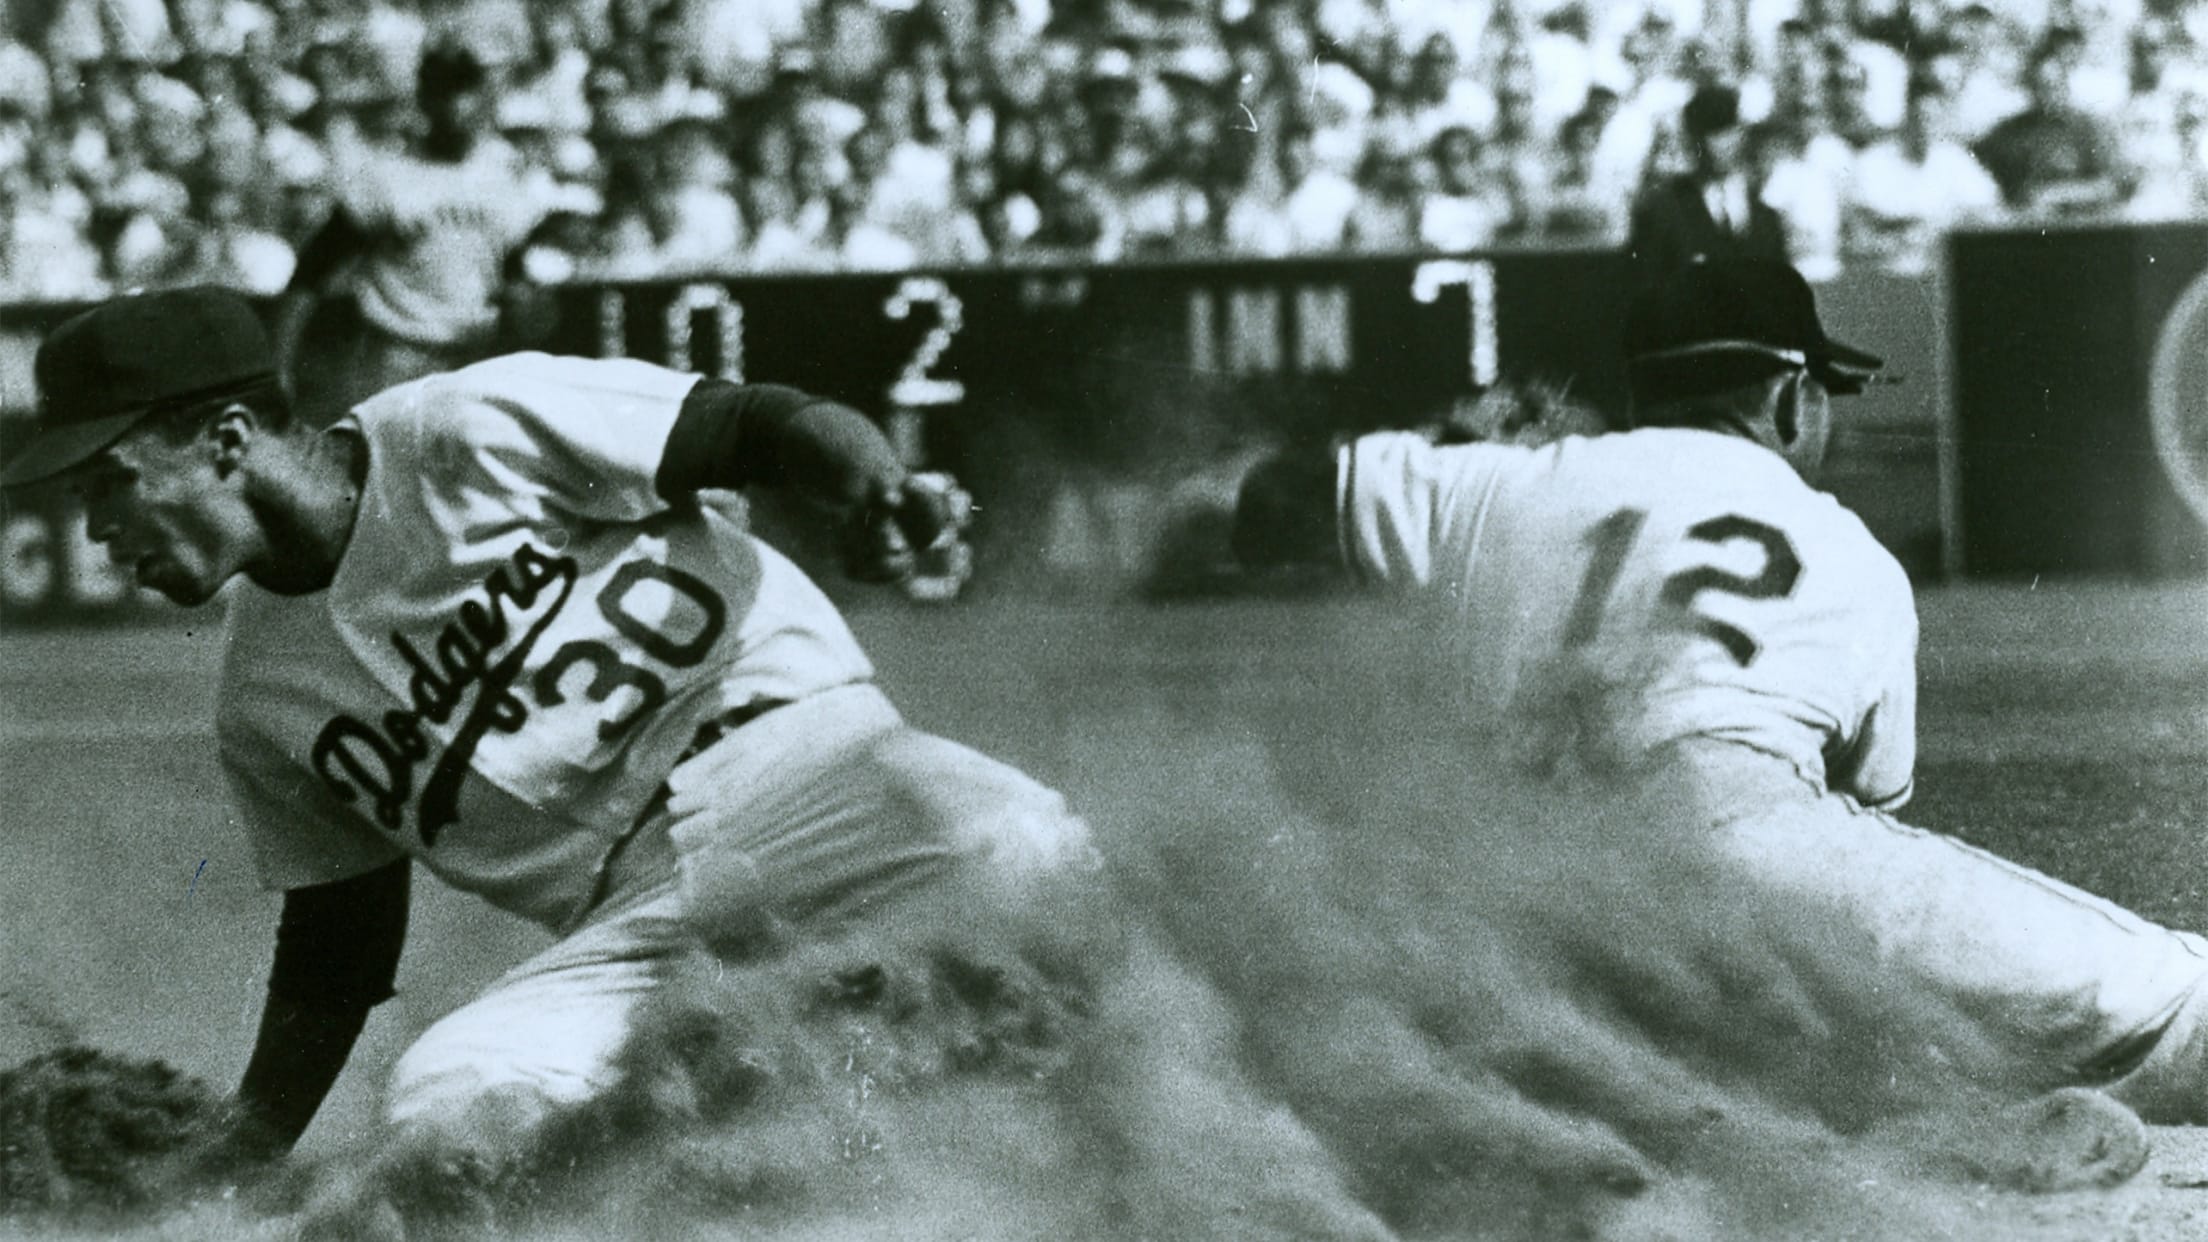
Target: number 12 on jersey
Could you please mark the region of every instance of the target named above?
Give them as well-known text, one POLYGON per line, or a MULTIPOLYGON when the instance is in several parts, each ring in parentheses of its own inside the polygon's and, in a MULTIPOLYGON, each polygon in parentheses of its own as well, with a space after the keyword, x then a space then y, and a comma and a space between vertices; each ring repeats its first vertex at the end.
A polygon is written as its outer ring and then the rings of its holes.
MULTIPOLYGON (((1759 650, 1756 640, 1737 626, 1694 609, 1708 591, 1750 600, 1783 599, 1792 593, 1801 575, 1801 561, 1782 531, 1750 518, 1735 514, 1707 519, 1687 529, 1688 540, 1719 547, 1742 539, 1758 545, 1763 553, 1762 569, 1751 578, 1709 564, 1678 571, 1664 581, 1660 594, 1661 606, 1686 620, 1697 632, 1720 643, 1742 668, 1751 664, 1759 650)), ((1564 646, 1574 648, 1589 645, 1599 633, 1605 611, 1629 552, 1641 535, 1647 516, 1646 511, 1628 508, 1614 511, 1588 530, 1585 538, 1592 552, 1564 632, 1564 646)))

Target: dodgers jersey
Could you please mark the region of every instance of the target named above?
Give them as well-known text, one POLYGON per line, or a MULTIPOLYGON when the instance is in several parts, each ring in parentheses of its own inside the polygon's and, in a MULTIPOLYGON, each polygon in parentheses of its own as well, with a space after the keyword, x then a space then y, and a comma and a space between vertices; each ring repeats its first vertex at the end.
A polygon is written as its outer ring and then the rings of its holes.
POLYGON ((789 700, 871 678, 873 670, 833 605, 799 569, 747 532, 732 503, 671 507, 653 488, 662 448, 695 377, 642 362, 517 354, 399 386, 368 400, 349 416, 367 443, 367 477, 350 539, 328 589, 290 598, 248 586, 233 597, 217 707, 220 752, 266 885, 281 889, 345 878, 411 854, 449 883, 557 930, 586 914, 614 846, 631 830, 704 721, 763 699, 789 700))
POLYGON ((1337 510, 1344 560, 1365 577, 1425 594, 1441 609, 1473 724, 1513 735, 1601 720, 1605 743, 1633 756, 1687 737, 1710 737, 1749 746, 1785 761, 1805 778, 1878 807, 1898 806, 1909 795, 1914 759, 1916 614, 1907 576, 1851 512, 1807 485, 1781 457, 1743 438, 1699 430, 1651 428, 1530 447, 1478 444, 1441 447, 1410 433, 1382 433, 1353 440, 1339 454, 1337 510))

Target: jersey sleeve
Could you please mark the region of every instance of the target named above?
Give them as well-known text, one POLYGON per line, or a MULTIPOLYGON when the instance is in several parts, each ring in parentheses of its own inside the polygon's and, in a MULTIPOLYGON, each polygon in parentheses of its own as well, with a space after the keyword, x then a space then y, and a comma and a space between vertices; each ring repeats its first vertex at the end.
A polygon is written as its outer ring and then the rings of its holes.
POLYGON ((654 484, 669 438, 685 398, 701 377, 630 359, 591 359, 519 353, 385 394, 416 424, 419 450, 432 469, 455 481, 480 477, 496 493, 535 498, 557 513, 590 520, 618 522, 639 521, 668 508, 654 484))
POLYGON ((1904 603, 1895 609, 1873 668, 1867 670, 1872 691, 1869 703, 1848 746, 1843 763, 1827 773, 1830 785, 1865 805, 1888 811, 1902 806, 1912 794, 1916 745, 1917 653, 1918 625, 1905 582, 1900 588, 1904 603))
POLYGON ((1424 586, 1434 581, 1439 551, 1460 523, 1461 509, 1471 498, 1485 495, 1509 450, 1487 444, 1437 446, 1415 432, 1382 432, 1359 437, 1339 449, 1336 482, 1338 528, 1343 562, 1365 580, 1382 584, 1424 586))
POLYGON ((269 889, 286 890, 352 878, 399 859, 405 852, 363 819, 346 814, 305 771, 273 762, 275 747, 260 742, 227 721, 217 726, 220 764, 253 855, 259 879, 269 889))

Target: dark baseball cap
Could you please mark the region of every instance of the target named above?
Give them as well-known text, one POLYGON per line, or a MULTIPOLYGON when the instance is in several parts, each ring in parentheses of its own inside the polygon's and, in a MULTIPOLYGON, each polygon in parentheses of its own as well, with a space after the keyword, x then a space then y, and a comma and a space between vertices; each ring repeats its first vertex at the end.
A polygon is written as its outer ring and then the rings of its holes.
POLYGON ((33 366, 41 406, 28 434, 0 466, 0 487, 13 487, 49 478, 89 458, 117 440, 148 413, 233 394, 275 379, 274 351, 253 306, 235 292, 207 286, 137 294, 112 300, 66 320, 44 339, 33 366))
POLYGON ((1773 260, 1699 259, 1681 267, 1640 292, 1627 312, 1626 353, 1637 391, 1710 386, 1693 383, 1696 376, 1721 377, 1804 367, 1834 395, 1858 394, 1885 364, 1878 356, 1831 339, 1818 318, 1812 289, 1790 265, 1773 260))
POLYGON ((1687 135, 1701 137, 1731 128, 1740 122, 1740 96, 1736 89, 1721 85, 1706 85, 1697 89, 1683 107, 1681 115, 1681 127, 1687 135))

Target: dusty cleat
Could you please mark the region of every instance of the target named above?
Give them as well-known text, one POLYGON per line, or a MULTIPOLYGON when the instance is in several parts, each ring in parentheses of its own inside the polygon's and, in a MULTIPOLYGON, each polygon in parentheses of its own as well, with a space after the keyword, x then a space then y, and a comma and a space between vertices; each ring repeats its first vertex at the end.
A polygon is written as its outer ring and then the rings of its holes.
POLYGON ((2030 1194, 2113 1187, 2130 1180, 2147 1162, 2151 1146, 2146 1126, 2130 1108, 2102 1092, 2072 1086, 1988 1111, 1914 1119, 1886 1133, 1924 1171, 2030 1194))

